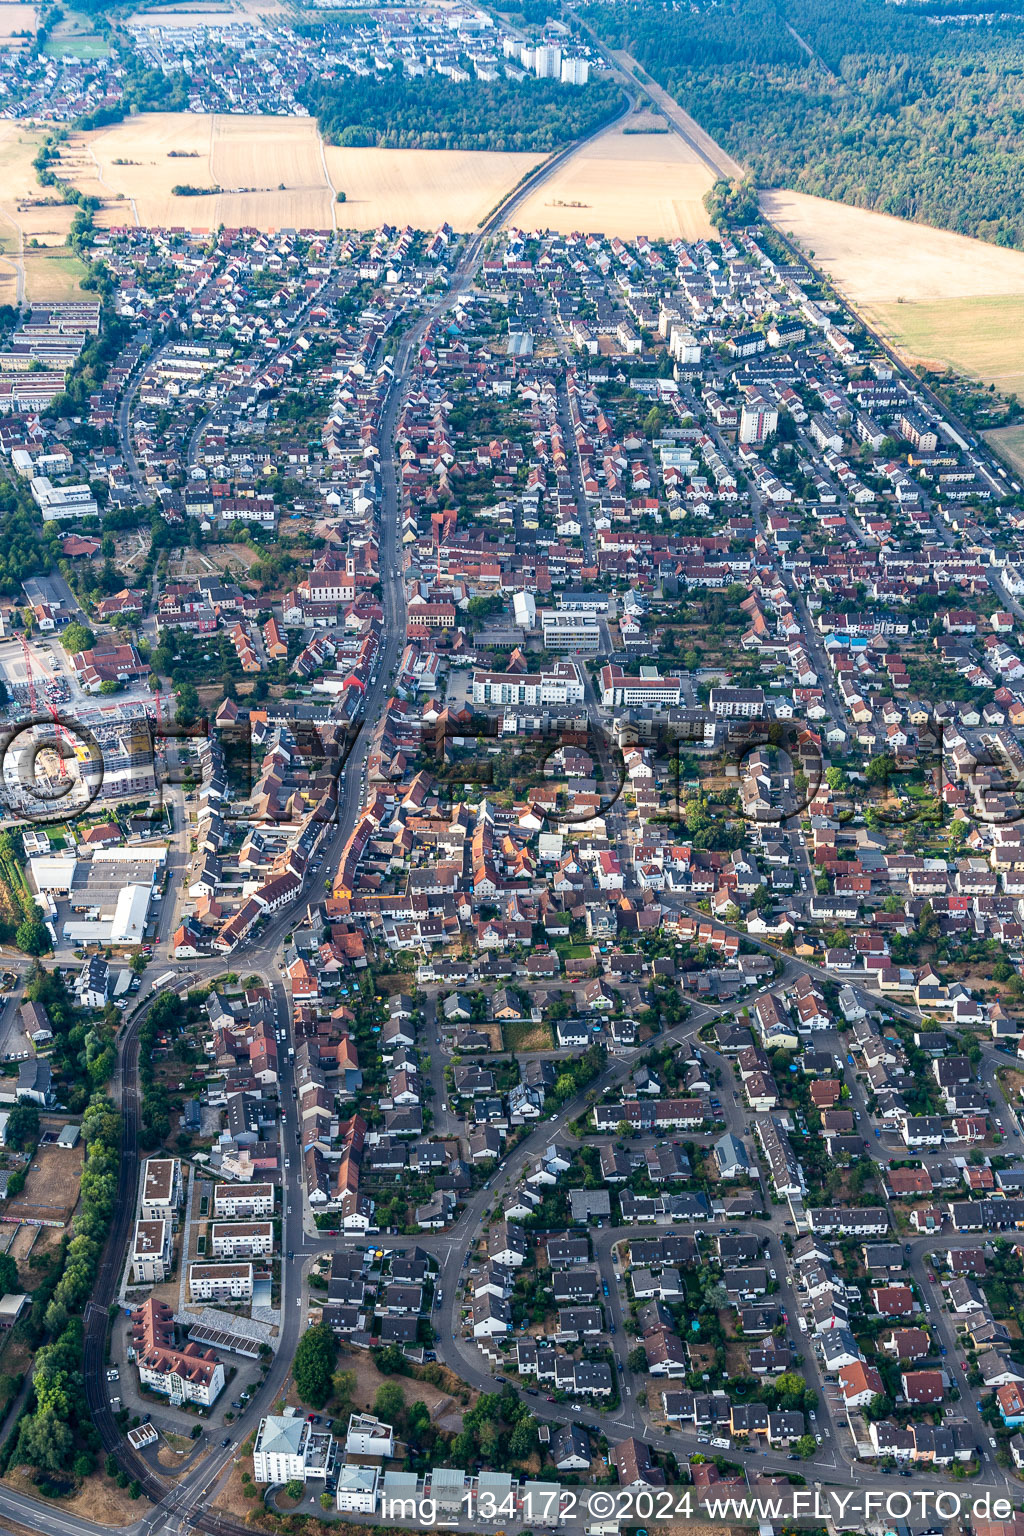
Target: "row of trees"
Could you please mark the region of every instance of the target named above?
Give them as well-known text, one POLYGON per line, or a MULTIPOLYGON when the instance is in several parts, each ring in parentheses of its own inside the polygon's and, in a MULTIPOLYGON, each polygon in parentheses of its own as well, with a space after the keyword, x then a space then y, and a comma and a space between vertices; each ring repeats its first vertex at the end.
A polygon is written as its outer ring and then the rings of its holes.
POLYGON ((17 1435, 11 1437, 4 1449, 4 1465, 13 1460, 33 1466, 46 1480, 64 1473, 86 1478, 94 1469, 100 1438, 89 1418, 85 1400, 82 1367, 84 1331, 80 1314, 93 1290, 98 1264, 117 1196, 121 1122, 102 1089, 95 1093, 83 1116, 82 1135, 86 1150, 73 1236, 63 1248, 63 1266, 46 1307, 43 1324, 51 1339, 35 1355, 32 1398, 29 1409, 22 1417, 17 1435))
POLYGON ((782 185, 1011 245, 1024 245, 1024 162, 1019 154, 1021 76, 1024 56, 1016 7, 967 0, 967 5, 986 12, 983 26, 936 26, 934 6, 948 14, 953 5, 894 6, 879 0, 788 0, 784 18, 774 0, 736 0, 727 6, 705 2, 680 8, 661 0, 619 7, 598 0, 586 8, 587 17, 613 45, 628 48, 663 86, 717 139, 750 167, 759 185, 782 185))

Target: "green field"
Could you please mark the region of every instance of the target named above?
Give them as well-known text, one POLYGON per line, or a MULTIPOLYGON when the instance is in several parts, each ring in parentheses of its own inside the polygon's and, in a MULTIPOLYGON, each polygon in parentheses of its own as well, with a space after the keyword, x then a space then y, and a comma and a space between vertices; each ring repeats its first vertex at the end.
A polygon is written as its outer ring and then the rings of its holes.
POLYGON ((63 19, 53 27, 44 45, 44 53, 51 57, 71 56, 83 60, 89 60, 106 57, 109 52, 107 40, 94 29, 90 17, 69 11, 63 19))
POLYGON ((1024 425, 994 429, 983 434, 988 442, 1012 468, 1024 475, 1024 425))
POLYGON ((79 297, 82 292, 80 285, 81 279, 87 275, 86 267, 76 254, 64 247, 48 250, 26 250, 24 257, 26 288, 26 297, 30 300, 65 300, 79 297))
POLYGON ((1020 345, 1024 329, 1024 296, 990 296, 943 302, 861 305, 864 315, 900 350, 913 360, 951 368, 994 385, 1003 394, 1024 394, 1024 348, 1020 345))

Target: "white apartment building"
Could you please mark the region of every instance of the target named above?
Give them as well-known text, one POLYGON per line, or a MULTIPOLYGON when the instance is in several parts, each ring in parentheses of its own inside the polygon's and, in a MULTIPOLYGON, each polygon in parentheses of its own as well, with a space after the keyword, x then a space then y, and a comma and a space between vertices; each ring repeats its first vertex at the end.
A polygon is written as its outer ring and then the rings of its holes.
POLYGON ((354 1511, 371 1513, 376 1509, 380 1471, 377 1467, 346 1463, 339 1468, 336 1495, 336 1506, 339 1511, 354 1511))
POLYGON ((254 1479, 258 1483, 281 1484, 296 1479, 304 1483, 312 1479, 326 1480, 333 1468, 335 1459, 335 1441, 329 1433, 318 1432, 302 1415, 269 1415, 260 1422, 253 1453, 254 1479))
POLYGON ((140 1205, 140 1216, 143 1221, 167 1220, 174 1222, 182 1200, 182 1172, 180 1159, 150 1158, 144 1163, 140 1205))
POLYGON ((475 672, 473 678, 473 703, 512 705, 573 704, 584 702, 584 689, 576 665, 571 662, 558 662, 551 671, 537 675, 506 673, 475 672))
POLYGON ((759 446, 763 445, 770 434, 776 431, 778 423, 778 412, 776 407, 771 405, 759 395, 745 402, 741 410, 739 430, 739 441, 744 444, 759 446))
POLYGON ((189 1290, 192 1301, 248 1300, 253 1297, 253 1267, 251 1263, 225 1264, 191 1263, 189 1267, 189 1290))
POLYGON ((252 1184, 221 1184, 216 1186, 214 1194, 214 1213, 217 1218, 249 1218, 272 1217, 274 1212, 274 1186, 270 1183, 252 1184))
POLYGON ((190 1401, 209 1408, 224 1388, 225 1378, 223 1364, 208 1351, 204 1353, 194 1344, 190 1344, 183 1350, 152 1350, 139 1364, 139 1377, 142 1384, 168 1397, 172 1405, 190 1401))
POLYGON ((580 57, 563 57, 561 62, 560 83, 577 86, 587 85, 589 79, 590 64, 587 59, 580 57))
POLYGON ((709 695, 709 708, 712 714, 726 718, 746 718, 759 717, 764 714, 765 706, 763 690, 759 688, 741 689, 724 687, 711 689, 709 695))
POLYGON ((136 1224, 131 1261, 132 1284, 160 1284, 167 1278, 171 1267, 171 1226, 168 1220, 149 1220, 139 1219, 136 1224))
POLYGON ((273 1253, 274 1245, 273 1227, 271 1222, 254 1222, 250 1223, 214 1223, 211 1227, 211 1253, 213 1258, 247 1258, 268 1256, 273 1253))
POLYGON ((394 1457, 394 1428, 369 1414, 352 1413, 349 1420, 345 1444, 346 1455, 361 1455, 394 1457))
POLYGON ((555 611, 543 611, 541 616, 544 646, 550 651, 580 651, 595 652, 599 650, 601 641, 600 629, 596 619, 592 613, 583 611, 555 611))
POLYGON ((678 677, 661 677, 655 667, 642 667, 638 676, 627 676, 618 665, 609 663, 602 668, 600 676, 601 700, 604 708, 641 707, 655 708, 678 706, 682 700, 681 683, 678 677))
POLYGON ((31 481, 31 493, 41 511, 43 522, 97 516, 100 510, 87 483, 55 487, 47 476, 36 476, 31 481))

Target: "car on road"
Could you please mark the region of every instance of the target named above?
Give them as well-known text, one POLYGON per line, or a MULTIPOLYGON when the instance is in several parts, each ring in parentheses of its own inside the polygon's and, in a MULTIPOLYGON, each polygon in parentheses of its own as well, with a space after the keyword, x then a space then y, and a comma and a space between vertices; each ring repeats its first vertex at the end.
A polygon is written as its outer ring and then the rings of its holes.
POLYGON ((221 1442, 221 1447, 225 1448, 229 1446, 231 1442, 229 1437, 224 1437, 221 1442))
POLYGON ((287 1253, 287 1259, 290 1261, 294 1259, 294 1251, 289 1250, 287 1253))

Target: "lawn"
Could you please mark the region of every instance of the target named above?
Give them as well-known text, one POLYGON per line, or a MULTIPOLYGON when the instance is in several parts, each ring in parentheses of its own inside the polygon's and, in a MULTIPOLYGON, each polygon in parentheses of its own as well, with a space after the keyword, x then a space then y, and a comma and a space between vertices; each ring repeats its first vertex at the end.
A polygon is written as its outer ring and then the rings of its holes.
POLYGON ((1024 331, 1024 295, 959 298, 954 304, 941 302, 864 305, 864 313, 900 351, 916 361, 949 367, 994 385, 1003 394, 1024 393, 1024 355, 1019 340, 1024 331))
POLYGON ((77 298, 82 294, 81 281, 88 273, 85 265, 74 252, 64 247, 51 250, 27 250, 24 254, 26 285, 26 297, 30 300, 65 300, 77 298))
POLYGON ((107 57, 109 51, 108 41, 94 29, 92 21, 88 16, 69 11, 51 30, 44 46, 44 53, 51 57, 71 56, 84 61, 107 57))
POLYGON ((553 1038, 551 1028, 547 1023, 534 1023, 531 1019, 505 1022, 502 1027, 505 1051, 515 1053, 530 1050, 547 1050, 553 1048, 553 1038))

